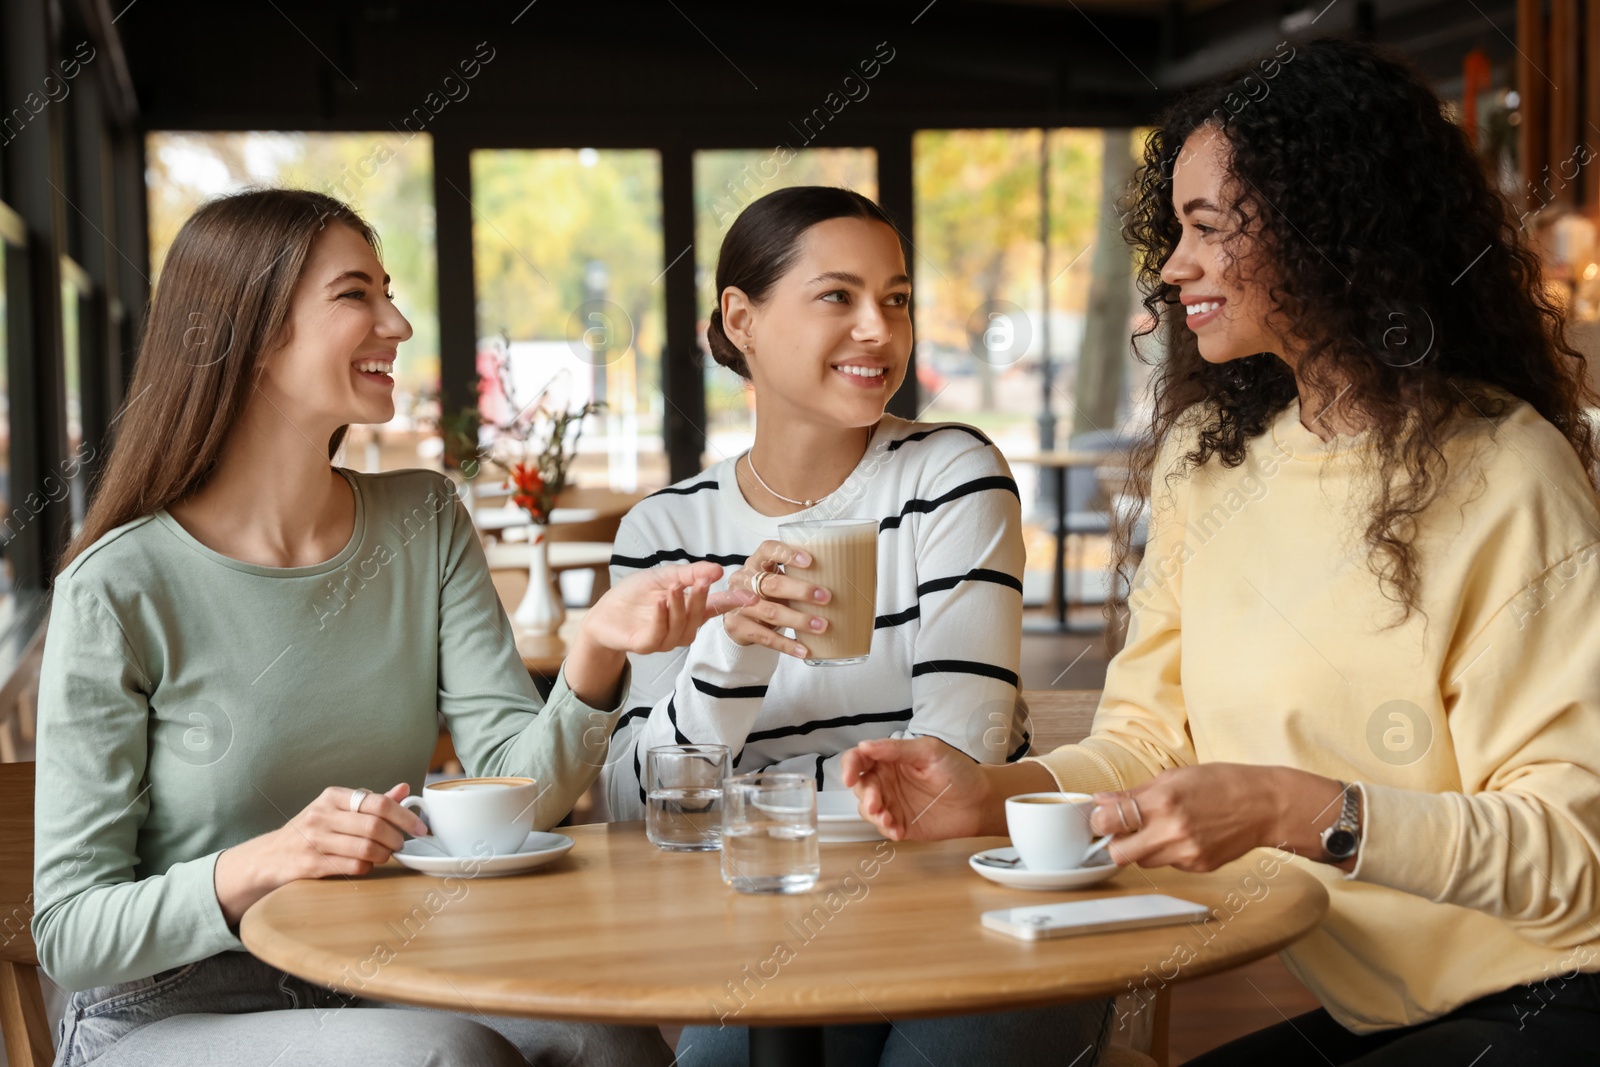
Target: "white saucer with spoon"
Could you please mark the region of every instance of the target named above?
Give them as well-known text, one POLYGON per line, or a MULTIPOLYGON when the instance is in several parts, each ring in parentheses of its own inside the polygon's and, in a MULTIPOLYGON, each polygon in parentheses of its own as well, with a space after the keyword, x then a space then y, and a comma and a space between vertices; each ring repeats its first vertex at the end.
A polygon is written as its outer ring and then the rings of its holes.
POLYGON ((1029 871, 1014 847, 999 847, 978 852, 969 857, 969 866, 980 875, 999 884, 1012 888, 1034 890, 1062 890, 1083 888, 1103 882, 1115 876, 1122 869, 1102 850, 1092 855, 1088 865, 1061 870, 1029 871))

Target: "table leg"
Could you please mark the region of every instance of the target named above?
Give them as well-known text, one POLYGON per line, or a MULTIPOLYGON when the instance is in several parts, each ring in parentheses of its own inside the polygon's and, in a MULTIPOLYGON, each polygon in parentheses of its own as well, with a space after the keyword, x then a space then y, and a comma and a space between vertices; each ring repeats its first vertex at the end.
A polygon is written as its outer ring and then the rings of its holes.
POLYGON ((754 1026, 749 1028, 749 1067, 821 1067, 825 1064, 823 1032, 821 1027, 764 1027, 754 1026))

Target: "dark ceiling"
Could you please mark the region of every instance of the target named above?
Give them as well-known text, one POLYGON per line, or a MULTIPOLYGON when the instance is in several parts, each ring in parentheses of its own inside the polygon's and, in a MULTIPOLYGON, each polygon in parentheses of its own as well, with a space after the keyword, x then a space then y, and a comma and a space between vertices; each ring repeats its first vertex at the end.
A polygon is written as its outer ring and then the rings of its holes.
POLYGON ((1185 85, 1271 51, 1281 39, 1359 32, 1409 52, 1448 94, 1458 82, 1462 55, 1481 46, 1500 64, 1513 54, 1515 0, 1315 0, 1315 6, 1258 0, 819 0, 805 4, 709 3, 692 0, 528 0, 482 3, 427 0, 136 0, 117 20, 145 128, 239 129, 400 128, 406 116, 432 102, 431 123, 483 143, 629 143, 648 133, 690 136, 703 143, 769 143, 835 93, 855 93, 822 143, 848 143, 856 130, 874 126, 1129 125, 1149 121, 1162 102, 1185 85), (875 55, 892 56, 871 81, 844 83, 875 55), (460 63, 492 54, 470 82, 461 78, 460 63))

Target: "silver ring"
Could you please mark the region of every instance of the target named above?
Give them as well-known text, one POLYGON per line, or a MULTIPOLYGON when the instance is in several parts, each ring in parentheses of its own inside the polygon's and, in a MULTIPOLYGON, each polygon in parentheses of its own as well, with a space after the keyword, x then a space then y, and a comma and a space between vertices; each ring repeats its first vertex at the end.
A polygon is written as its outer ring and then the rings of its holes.
POLYGON ((358 813, 362 804, 371 791, 364 788, 358 788, 352 792, 349 803, 349 811, 358 813))
POLYGON ((769 576, 771 572, 764 570, 753 573, 750 579, 750 586, 752 593, 759 598, 763 598, 762 587, 765 578, 769 576))
POLYGON ((1132 805, 1139 823, 1134 829, 1139 830, 1143 828, 1143 822, 1142 813, 1138 807, 1136 799, 1130 795, 1128 799, 1132 805))
POLYGON ((1116 809, 1123 826, 1125 832, 1131 832, 1131 828, 1129 825, 1121 805, 1123 797, 1119 796, 1116 802, 1116 809))

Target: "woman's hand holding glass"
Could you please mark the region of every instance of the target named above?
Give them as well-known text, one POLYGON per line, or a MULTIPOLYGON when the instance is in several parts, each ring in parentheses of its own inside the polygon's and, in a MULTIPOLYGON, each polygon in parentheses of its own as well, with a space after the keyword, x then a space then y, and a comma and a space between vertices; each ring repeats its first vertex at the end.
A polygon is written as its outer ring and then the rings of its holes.
POLYGON ((724 627, 730 639, 741 645, 759 644, 800 659, 807 658, 807 649, 803 643, 804 635, 825 632, 827 621, 805 613, 792 605, 809 603, 826 604, 831 598, 831 592, 776 568, 803 569, 811 565, 811 557, 804 551, 774 540, 763 541, 730 579, 730 589, 750 591, 758 598, 750 605, 734 609, 724 616, 724 627), (792 640, 778 631, 785 628, 793 630, 796 636, 792 640))

